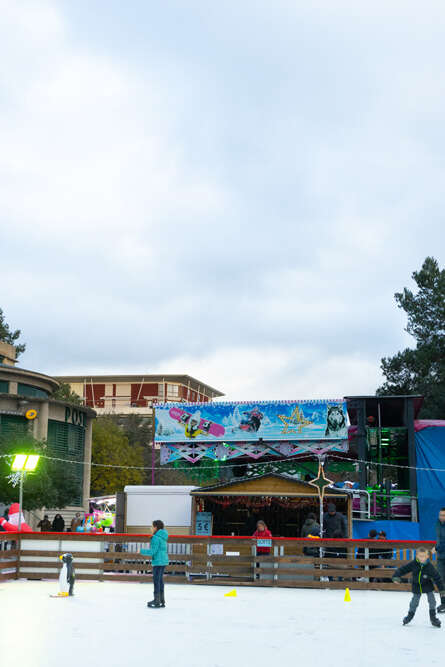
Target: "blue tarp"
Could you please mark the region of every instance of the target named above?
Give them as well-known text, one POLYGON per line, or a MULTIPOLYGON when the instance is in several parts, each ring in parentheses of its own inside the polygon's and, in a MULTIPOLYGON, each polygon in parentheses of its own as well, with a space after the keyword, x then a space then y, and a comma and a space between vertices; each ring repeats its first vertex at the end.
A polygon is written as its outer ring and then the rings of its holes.
POLYGON ((397 520, 383 520, 371 521, 353 520, 353 538, 358 539, 362 539, 367 538, 370 530, 374 529, 378 531, 385 530, 388 540, 419 540, 419 523, 397 520))
POLYGON ((433 470, 424 471, 417 469, 418 500, 420 531, 420 540, 435 540, 435 525, 438 519, 439 508, 445 507, 445 427, 439 427, 431 426, 418 431, 415 436, 416 440, 417 468, 425 468, 442 469, 443 473, 433 470))

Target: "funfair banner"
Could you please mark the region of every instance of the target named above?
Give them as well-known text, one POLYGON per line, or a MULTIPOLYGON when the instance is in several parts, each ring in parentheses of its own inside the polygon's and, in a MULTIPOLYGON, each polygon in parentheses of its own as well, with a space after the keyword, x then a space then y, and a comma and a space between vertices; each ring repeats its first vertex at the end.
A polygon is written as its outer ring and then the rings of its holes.
POLYGON ((322 400, 259 402, 222 402, 186 404, 182 403, 168 403, 155 406, 155 441, 160 443, 192 441, 208 443, 218 441, 231 442, 263 440, 267 441, 324 440, 348 440, 348 424, 346 404, 342 399, 322 400))

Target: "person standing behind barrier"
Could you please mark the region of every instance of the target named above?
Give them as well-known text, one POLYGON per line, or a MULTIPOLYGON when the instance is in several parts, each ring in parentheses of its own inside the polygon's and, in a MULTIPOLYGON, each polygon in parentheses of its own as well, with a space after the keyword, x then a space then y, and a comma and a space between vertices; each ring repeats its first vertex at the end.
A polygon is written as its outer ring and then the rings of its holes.
MULTIPOLYGON (((301 538, 309 538, 307 536, 320 537, 320 526, 316 519, 316 515, 313 513, 309 513, 305 521, 301 530, 301 538)), ((317 557, 319 554, 319 548, 314 548, 305 546, 303 549, 303 554, 307 556, 313 556, 317 557)))
POLYGON ((64 532, 65 526, 65 522, 61 514, 56 514, 53 520, 52 525, 52 531, 55 532, 64 532))
MULTIPOLYGON (((378 552, 380 560, 381 559, 393 559, 393 548, 391 547, 386 548, 383 544, 379 549, 378 552)), ((386 541, 388 540, 386 532, 382 530, 382 531, 379 532, 377 540, 381 541, 386 541)))
POLYGON ((51 532, 52 528, 51 523, 49 520, 49 515, 45 514, 43 519, 42 519, 38 522, 37 527, 41 529, 41 532, 51 532))
MULTIPOLYGON (((265 555, 269 555, 271 552, 271 547, 269 546, 261 545, 261 541, 264 540, 271 541, 272 537, 272 534, 267 527, 266 523, 262 520, 257 521, 257 528, 252 537, 257 541, 256 552, 258 556, 265 555)), ((260 568, 260 562, 256 562, 256 568, 260 568)), ((255 578, 259 580, 260 575, 256 573, 255 578)))
POLYGON ((342 514, 338 512, 334 503, 330 503, 328 506, 328 512, 327 517, 325 514, 324 523, 324 527, 323 538, 333 538, 335 533, 338 531, 341 531, 341 538, 347 538, 348 534, 348 529, 346 517, 342 514))
MULTIPOLYGON (((391 548, 385 549, 382 544, 379 550, 378 554, 380 559, 391 560, 393 559, 393 549, 391 548)), ((381 530, 378 535, 378 541, 387 541, 387 535, 385 531, 381 530)), ((390 583, 392 579, 386 578, 380 580, 381 582, 386 583, 390 583)), ((392 566, 384 565, 381 567, 389 568, 392 566)))
MULTIPOLYGON (((433 548, 432 553, 437 553, 437 568, 442 579, 445 583, 445 506, 440 509, 438 520, 436 524, 436 546, 433 548)), ((445 613, 445 604, 442 603, 438 608, 438 613, 445 613)))
POLYGON ((164 583, 163 579, 165 568, 169 563, 167 544, 168 542, 168 534, 164 527, 164 523, 160 520, 155 520, 152 524, 152 536, 150 544, 150 549, 141 549, 141 554, 152 557, 153 580, 154 586, 154 599, 146 604, 148 608, 165 608, 164 583))
POLYGON ((70 529, 71 527, 71 532, 77 532, 77 528, 82 524, 82 518, 79 512, 77 512, 75 516, 72 520, 71 522, 70 529))
MULTIPOLYGON (((272 534, 267 527, 263 520, 259 520, 257 523, 257 528, 255 532, 252 537, 258 540, 272 540, 272 534)), ((269 555, 271 551, 271 546, 257 546, 257 555, 269 555)))

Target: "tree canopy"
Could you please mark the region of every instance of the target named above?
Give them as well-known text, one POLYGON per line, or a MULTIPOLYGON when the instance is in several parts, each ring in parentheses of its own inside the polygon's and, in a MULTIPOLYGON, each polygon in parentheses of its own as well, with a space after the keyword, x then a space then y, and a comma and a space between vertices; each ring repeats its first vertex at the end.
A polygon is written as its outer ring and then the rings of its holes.
MULTIPOLYGON (((112 418, 105 416, 99 416, 93 424, 92 462, 96 464, 143 467, 144 463, 143 450, 141 446, 131 446, 125 434, 112 418)), ((136 469, 97 467, 93 465, 91 469, 91 492, 92 496, 111 494, 122 491, 125 485, 137 485, 142 483, 144 478, 144 471, 136 469)))
POLYGON ((390 357, 386 357, 381 360, 381 368, 386 379, 383 385, 377 389, 377 395, 404 394, 418 393, 424 395, 425 399, 421 417, 436 419, 445 418, 445 269, 441 270, 437 261, 431 257, 426 257, 420 271, 415 271, 412 276, 418 288, 416 294, 407 288, 394 296, 399 308, 405 311, 408 320, 406 330, 416 341, 415 348, 407 348, 390 357))
POLYGON ((51 398, 57 399, 59 400, 68 402, 79 406, 83 406, 83 400, 76 392, 72 391, 70 385, 62 382, 56 391, 52 394, 51 398))
POLYGON ((20 344, 16 343, 21 335, 21 330, 11 330, 9 324, 5 321, 5 317, 2 309, 0 307, 0 341, 5 342, 9 344, 14 346, 16 351, 16 358, 25 351, 26 345, 22 343, 20 344))

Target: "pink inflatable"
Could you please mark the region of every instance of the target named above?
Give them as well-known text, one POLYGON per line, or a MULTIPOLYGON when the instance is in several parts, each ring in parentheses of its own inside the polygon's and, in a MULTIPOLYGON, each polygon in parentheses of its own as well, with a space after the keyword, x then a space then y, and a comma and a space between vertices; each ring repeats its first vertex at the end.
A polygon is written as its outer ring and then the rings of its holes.
MULTIPOLYGON (((19 503, 14 503, 10 506, 9 513, 9 522, 4 518, 0 518, 0 524, 6 532, 18 532, 19 516, 19 503)), ((21 527, 20 532, 33 532, 31 528, 27 525, 24 519, 23 512, 21 515, 21 527)))

